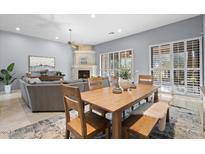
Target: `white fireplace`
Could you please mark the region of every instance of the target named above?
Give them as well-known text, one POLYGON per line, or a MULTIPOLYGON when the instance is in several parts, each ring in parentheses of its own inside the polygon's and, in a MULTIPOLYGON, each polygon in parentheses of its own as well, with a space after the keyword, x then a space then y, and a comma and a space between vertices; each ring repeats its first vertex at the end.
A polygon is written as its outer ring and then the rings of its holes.
POLYGON ((72 75, 72 79, 75 80, 79 79, 80 78, 84 78, 84 79, 92 76, 96 76, 97 75, 96 73, 97 67, 95 63, 95 51, 93 51, 90 47, 89 49, 87 45, 85 49, 85 47, 78 49, 80 50, 74 51, 73 52, 73 58, 72 75), (89 74, 88 72, 89 70, 89 74))

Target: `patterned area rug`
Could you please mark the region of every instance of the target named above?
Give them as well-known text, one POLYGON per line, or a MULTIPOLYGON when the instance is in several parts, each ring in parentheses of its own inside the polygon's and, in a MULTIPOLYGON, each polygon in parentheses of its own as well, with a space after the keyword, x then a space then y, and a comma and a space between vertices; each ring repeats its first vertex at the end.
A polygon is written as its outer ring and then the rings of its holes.
MULTIPOLYGON (((188 109, 177 106, 171 106, 170 109, 170 123, 167 123, 165 131, 161 132, 158 130, 158 126, 155 127, 151 134, 151 138, 156 139, 170 139, 179 138, 192 139, 203 138, 202 131, 199 114, 196 113, 188 109)), ((55 116, 55 117, 40 121, 36 123, 13 131, 8 134, 8 138, 13 139, 62 139, 64 138, 65 130, 65 120, 64 116, 55 116)), ((104 138, 103 134, 99 134, 96 138, 104 138)), ((74 118, 76 114, 77 113, 72 112, 74 118)), ((136 136, 131 136, 131 138, 139 138, 136 136)), ((108 115, 109 120, 111 117, 111 115, 108 115)), ((71 135, 71 139, 75 137, 71 135)))

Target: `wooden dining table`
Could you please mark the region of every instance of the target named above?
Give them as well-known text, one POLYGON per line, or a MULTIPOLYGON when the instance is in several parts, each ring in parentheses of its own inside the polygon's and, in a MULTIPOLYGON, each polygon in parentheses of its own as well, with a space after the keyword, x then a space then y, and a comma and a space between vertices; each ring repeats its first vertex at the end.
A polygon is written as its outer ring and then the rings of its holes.
POLYGON ((151 85, 150 85, 141 84, 137 85, 136 89, 132 89, 127 91, 124 91, 120 94, 116 94, 112 93, 113 87, 107 87, 99 89, 83 92, 81 93, 81 97, 83 101, 89 104, 94 105, 108 112, 112 113, 112 138, 117 139, 122 138, 121 134, 122 128, 122 112, 135 104, 148 97, 154 93, 155 94, 154 101, 155 102, 159 101, 158 100, 158 89, 159 87, 151 85))

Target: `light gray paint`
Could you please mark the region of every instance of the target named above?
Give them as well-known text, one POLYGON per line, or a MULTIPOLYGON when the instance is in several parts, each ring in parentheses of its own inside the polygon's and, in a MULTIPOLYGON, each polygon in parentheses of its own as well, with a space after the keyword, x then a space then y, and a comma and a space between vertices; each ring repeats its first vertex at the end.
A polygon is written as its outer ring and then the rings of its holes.
MULTIPOLYGON (((193 18, 165 26, 155 29, 140 33, 130 36, 122 38, 108 42, 101 44, 95 45, 95 49, 97 52, 96 56, 97 60, 96 60, 98 67, 99 65, 99 54, 101 53, 126 49, 133 49, 134 53, 134 70, 138 70, 140 74, 148 74, 149 72, 149 46, 152 45, 160 43, 178 40, 184 39, 188 38, 199 37, 203 31, 203 16, 198 16, 193 18)), ((99 72, 99 67, 98 70, 99 72)))
MULTIPOLYGON (((204 54, 205 48, 205 40, 203 36, 203 54, 202 52, 203 56, 203 67, 204 73, 203 74, 204 80, 203 84, 205 85, 205 61, 204 63, 205 57, 205 52, 204 54)), ((204 37, 205 29, 205 15, 203 15, 203 35, 204 37)))
MULTIPOLYGON (((15 69, 16 75, 18 78, 22 76, 27 72, 28 72, 28 56, 30 55, 55 57, 56 61, 56 70, 62 71, 62 72, 66 74, 65 79, 70 79, 71 77, 72 54, 72 52, 71 48, 66 44, 60 43, 59 43, 52 41, 50 41, 33 37, 2 31, 0 31, 0 68, 4 68, 5 67, 9 64, 13 62, 15 63, 15 69)), ((17 84, 14 84, 13 89, 18 87, 14 86, 17 84)), ((0 85, 0 89, 4 88, 0 85)))

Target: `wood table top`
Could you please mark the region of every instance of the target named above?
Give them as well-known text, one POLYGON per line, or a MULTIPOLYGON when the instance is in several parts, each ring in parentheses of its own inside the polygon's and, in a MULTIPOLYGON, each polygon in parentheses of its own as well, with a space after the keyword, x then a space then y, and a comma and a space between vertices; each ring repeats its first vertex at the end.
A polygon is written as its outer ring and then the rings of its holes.
POLYGON ((113 87, 109 87, 83 92, 82 91, 81 96, 82 100, 90 104, 95 105, 109 112, 114 112, 121 109, 125 109, 130 106, 137 101, 139 101, 151 95, 151 93, 155 92, 159 87, 151 85, 144 85, 140 84, 142 85, 138 85, 136 89, 133 89, 128 91, 124 91, 120 94, 116 94, 112 93, 113 87))

